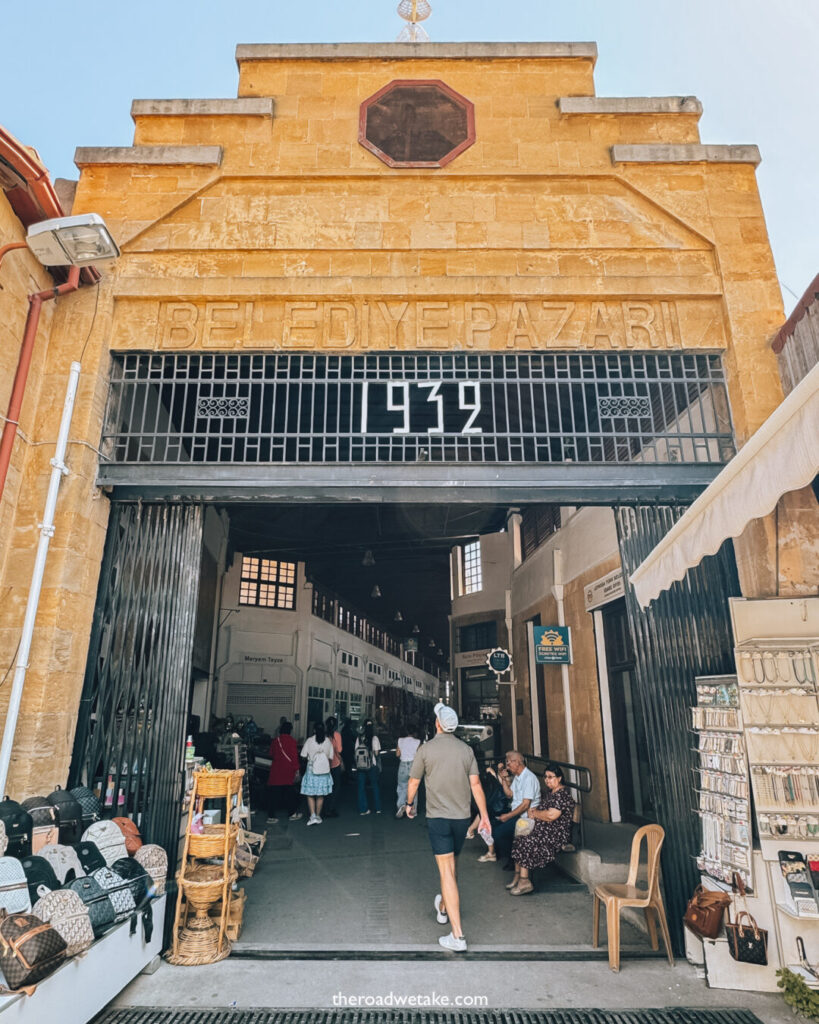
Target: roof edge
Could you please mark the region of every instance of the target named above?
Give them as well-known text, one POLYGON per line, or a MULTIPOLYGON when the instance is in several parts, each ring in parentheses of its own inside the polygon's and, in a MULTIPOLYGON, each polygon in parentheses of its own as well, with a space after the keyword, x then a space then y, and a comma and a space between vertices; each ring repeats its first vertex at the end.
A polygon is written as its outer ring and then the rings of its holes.
POLYGON ((819 300, 819 273, 810 284, 788 318, 773 338, 771 342, 771 347, 776 354, 780 354, 784 348, 787 341, 793 334, 798 324, 808 312, 811 306, 819 300))
POLYGON ((491 42, 435 43, 418 43, 254 44, 237 44, 235 56, 237 64, 250 61, 305 60, 356 60, 471 59, 480 58, 503 59, 582 59, 596 62, 598 52, 596 42, 537 43, 511 42, 491 42))

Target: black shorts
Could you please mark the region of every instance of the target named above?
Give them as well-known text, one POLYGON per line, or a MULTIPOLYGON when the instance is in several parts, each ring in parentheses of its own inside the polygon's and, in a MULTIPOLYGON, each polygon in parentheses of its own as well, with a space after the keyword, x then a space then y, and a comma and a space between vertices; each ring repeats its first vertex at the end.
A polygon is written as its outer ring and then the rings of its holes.
POLYGON ((450 854, 458 855, 463 847, 466 835, 471 819, 427 818, 427 827, 433 852, 436 856, 450 854))

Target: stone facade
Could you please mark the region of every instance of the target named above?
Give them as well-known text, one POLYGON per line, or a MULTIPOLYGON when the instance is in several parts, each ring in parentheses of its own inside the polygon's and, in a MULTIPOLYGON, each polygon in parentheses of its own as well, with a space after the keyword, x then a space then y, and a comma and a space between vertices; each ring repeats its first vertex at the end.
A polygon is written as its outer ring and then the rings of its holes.
MULTIPOLYGON (((238 100, 136 102, 134 148, 77 150, 80 177, 73 212, 94 211, 104 216, 123 252, 96 289, 85 288, 58 305, 34 373, 23 426, 34 440, 55 437, 70 360, 81 358, 83 369, 71 438, 71 477, 64 482, 12 769, 10 792, 21 797, 66 780, 109 505, 94 485, 110 350, 357 350, 706 349, 723 351, 737 439, 748 438, 782 397, 769 340, 784 316, 753 169, 759 157, 753 147, 699 146, 699 104, 688 99, 609 101, 594 98, 595 47, 588 45, 426 44, 378 47, 240 47, 238 100), (440 80, 474 104, 476 142, 440 170, 390 168, 358 143, 360 103, 392 80, 440 80)), ((0 508, 5 546, 0 583, 0 666, 10 663, 18 636, 50 457, 48 448, 18 447, 15 484, 0 508)), ((18 300, 7 330, 17 339, 18 300)))

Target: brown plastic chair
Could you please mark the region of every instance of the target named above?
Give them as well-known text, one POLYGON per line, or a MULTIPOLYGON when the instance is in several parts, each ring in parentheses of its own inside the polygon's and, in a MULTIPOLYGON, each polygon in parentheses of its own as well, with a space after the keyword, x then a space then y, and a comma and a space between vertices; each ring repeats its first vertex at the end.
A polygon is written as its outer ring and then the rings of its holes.
POLYGON ((663 828, 658 825, 648 825, 639 829, 633 837, 628 878, 626 885, 608 884, 596 886, 594 893, 593 916, 593 948, 599 948, 599 934, 600 902, 605 904, 606 912, 609 964, 612 971, 619 971, 620 959, 620 912, 625 906, 643 908, 651 944, 654 950, 659 949, 656 925, 653 914, 657 915, 670 965, 674 965, 669 932, 663 903, 659 888, 659 864, 660 852, 665 836, 663 828), (647 850, 647 889, 641 889, 636 885, 640 861, 641 845, 645 837, 647 850))

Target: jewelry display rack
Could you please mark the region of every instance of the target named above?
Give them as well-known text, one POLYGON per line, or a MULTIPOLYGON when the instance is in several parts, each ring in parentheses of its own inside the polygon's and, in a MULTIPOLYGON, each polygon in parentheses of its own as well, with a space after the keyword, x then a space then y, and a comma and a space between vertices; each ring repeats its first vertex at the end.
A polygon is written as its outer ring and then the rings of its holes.
POLYGON ((735 872, 740 874, 747 890, 753 891, 752 833, 750 811, 750 787, 737 680, 735 676, 696 677, 697 705, 691 709, 693 728, 697 737, 697 812, 701 820, 702 847, 696 863, 702 872, 722 882, 730 883, 735 872))

